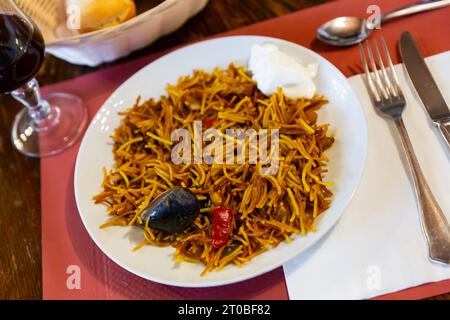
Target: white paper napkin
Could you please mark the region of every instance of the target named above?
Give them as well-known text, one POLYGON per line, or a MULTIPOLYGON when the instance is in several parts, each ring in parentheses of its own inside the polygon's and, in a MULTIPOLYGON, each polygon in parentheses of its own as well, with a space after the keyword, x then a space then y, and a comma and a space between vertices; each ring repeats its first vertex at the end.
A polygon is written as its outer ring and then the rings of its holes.
MULTIPOLYGON (((290 299, 364 299, 396 291, 426 283, 450 278, 450 267, 429 262, 425 239, 422 233, 417 206, 412 184, 407 173, 399 137, 393 123, 377 115, 372 106, 361 75, 349 79, 352 86, 358 95, 367 118, 369 137, 368 157, 361 183, 344 215, 333 230, 313 248, 284 265, 284 270, 290 299)), ((412 86, 401 64, 396 67, 407 102, 407 106, 404 115, 404 121, 423 171, 441 207, 450 219, 450 153, 433 125, 412 86)), ((446 100, 450 106, 450 51, 425 59, 446 100)))

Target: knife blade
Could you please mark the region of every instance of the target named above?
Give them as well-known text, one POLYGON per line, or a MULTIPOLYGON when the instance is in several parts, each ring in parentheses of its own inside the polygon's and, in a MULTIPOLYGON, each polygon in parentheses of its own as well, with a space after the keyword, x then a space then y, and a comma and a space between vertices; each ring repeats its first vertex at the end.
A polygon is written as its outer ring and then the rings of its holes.
POLYGON ((450 148, 450 111, 433 77, 424 60, 422 55, 417 46, 415 41, 410 32, 404 32, 401 36, 399 44, 400 54, 408 74, 415 88, 417 93, 426 109, 431 119, 438 127, 449 148, 450 148))

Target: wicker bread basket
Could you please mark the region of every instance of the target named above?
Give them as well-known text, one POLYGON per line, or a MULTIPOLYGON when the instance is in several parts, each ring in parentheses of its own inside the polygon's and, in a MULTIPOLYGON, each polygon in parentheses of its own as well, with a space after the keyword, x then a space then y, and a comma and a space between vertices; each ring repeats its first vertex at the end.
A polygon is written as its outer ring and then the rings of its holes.
MULTIPOLYGON (((95 66, 105 62, 114 61, 148 45, 160 37, 174 31, 187 21, 190 17, 196 14, 204 8, 209 0, 166 0, 152 8, 144 11, 146 5, 141 5, 139 0, 135 0, 139 10, 137 16, 119 25, 89 33, 81 34, 69 29, 66 24, 65 0, 16 0, 17 4, 34 20, 41 30, 45 38, 47 51, 52 54, 73 64, 95 66)), ((140 0, 147 5, 153 1, 140 0)))

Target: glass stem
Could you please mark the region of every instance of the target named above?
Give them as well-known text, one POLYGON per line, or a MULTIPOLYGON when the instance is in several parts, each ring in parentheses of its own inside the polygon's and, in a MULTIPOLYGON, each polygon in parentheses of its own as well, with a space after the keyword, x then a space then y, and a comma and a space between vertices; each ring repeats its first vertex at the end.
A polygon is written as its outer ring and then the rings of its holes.
POLYGON ((49 116, 50 112, 50 106, 48 102, 42 98, 40 92, 39 85, 36 79, 33 79, 25 85, 10 93, 14 98, 19 101, 27 108, 29 116, 33 119, 34 122, 38 124, 43 121, 49 116))

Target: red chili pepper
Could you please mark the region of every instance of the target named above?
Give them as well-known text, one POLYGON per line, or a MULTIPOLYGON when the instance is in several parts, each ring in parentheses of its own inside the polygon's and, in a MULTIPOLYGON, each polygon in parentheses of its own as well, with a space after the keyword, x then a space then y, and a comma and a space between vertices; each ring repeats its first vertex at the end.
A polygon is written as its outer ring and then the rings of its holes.
POLYGON ((216 119, 207 119, 203 121, 203 127, 208 128, 210 127, 215 123, 216 119))
POLYGON ((187 179, 189 180, 185 180, 184 182, 187 188, 189 188, 191 185, 191 180, 187 179))
POLYGON ((212 235, 213 239, 212 243, 214 248, 218 249, 222 247, 227 244, 230 237, 233 217, 233 213, 231 209, 222 207, 214 208, 213 213, 213 224, 212 235))

